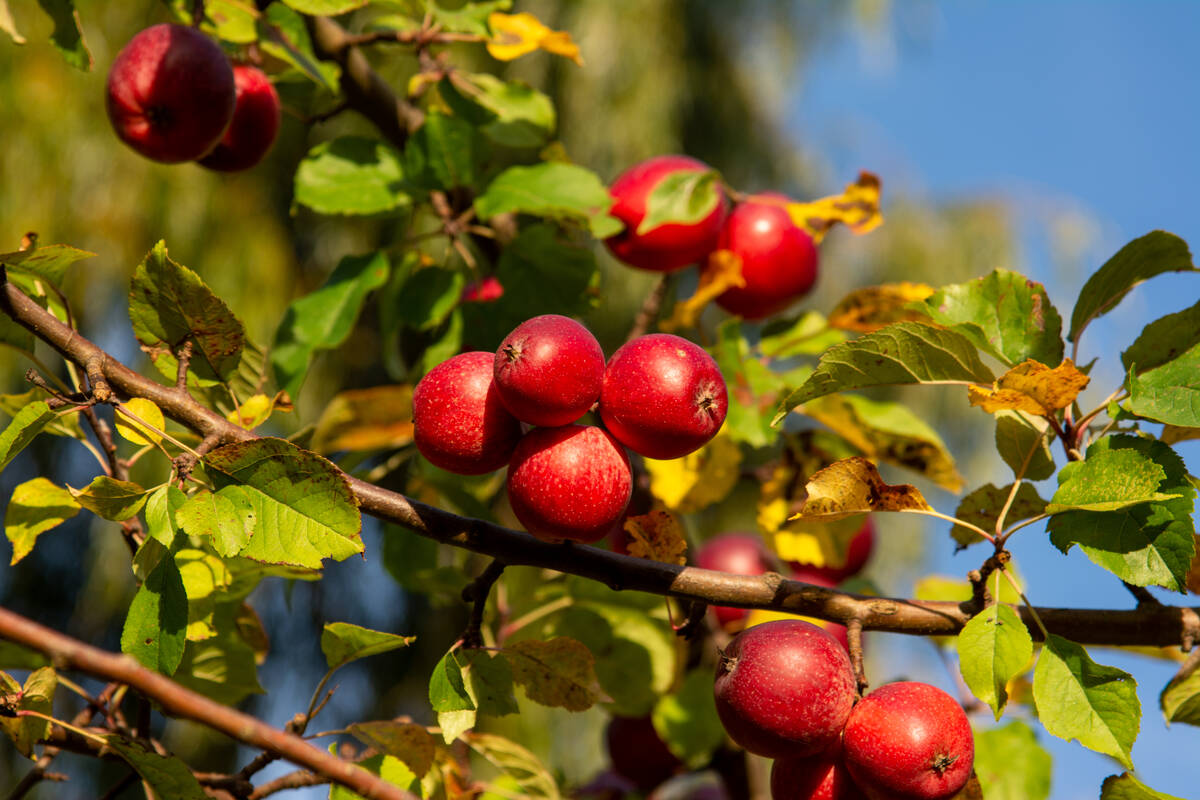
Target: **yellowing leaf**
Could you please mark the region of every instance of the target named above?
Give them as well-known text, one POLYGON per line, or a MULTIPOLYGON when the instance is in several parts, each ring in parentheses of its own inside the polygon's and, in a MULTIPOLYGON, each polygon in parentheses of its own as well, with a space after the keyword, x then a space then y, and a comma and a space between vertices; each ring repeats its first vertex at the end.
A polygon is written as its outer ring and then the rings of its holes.
POLYGON ((682 328, 694 327, 705 307, 729 288, 746 286, 741 273, 743 259, 732 251, 719 249, 710 254, 702 272, 696 290, 692 296, 676 303, 670 318, 659 323, 660 330, 668 332, 682 328))
POLYGON ((825 522, 818 522, 799 520, 786 523, 775 532, 773 539, 774 550, 781 560, 814 566, 840 568, 846 564, 850 543, 862 528, 862 518, 858 515, 825 522))
POLYGON ((675 516, 666 511, 656 510, 645 515, 633 516, 626 519, 623 529, 630 535, 627 546, 630 555, 665 563, 682 565, 686 564, 687 543, 680 524, 675 516))
POLYGON ((843 193, 806 203, 787 203, 787 210, 794 223, 809 232, 815 243, 820 243, 825 233, 838 223, 846 224, 855 234, 864 234, 884 223, 879 207, 881 190, 880 178, 869 172, 861 171, 856 182, 847 185, 843 193))
POLYGON ((239 407, 227 415, 227 420, 247 430, 252 430, 265 422, 275 410, 290 412, 294 407, 286 392, 280 391, 274 397, 270 398, 263 394, 257 394, 242 402, 239 407))
POLYGON ((829 327, 843 330, 869 333, 898 321, 925 321, 928 317, 921 312, 907 309, 909 303, 926 299, 935 292, 935 288, 922 283, 900 282, 856 289, 840 301, 831 313, 828 320, 829 327))
POLYGON ((654 496, 672 510, 684 513, 690 513, 700 510, 725 498, 738 480, 742 454, 737 445, 723 429, 705 446, 680 458, 668 460, 644 459, 644 464, 650 476, 650 490, 654 496))
POLYGON ((600 688, 595 670, 595 658, 589 649, 579 641, 568 637, 557 637, 547 641, 524 640, 505 647, 503 651, 511 663, 514 682, 523 686, 529 699, 541 704, 576 711, 586 710, 597 702, 609 700, 600 688))
POLYGON ((385 385, 342 392, 335 396, 320 417, 313 435, 312 447, 316 452, 362 451, 398 448, 410 443, 413 435, 412 410, 412 387, 408 385, 385 385))
POLYGON ((840 460, 812 475, 805 487, 809 497, 793 519, 838 519, 855 514, 877 511, 893 511, 932 510, 917 488, 907 484, 889 485, 882 480, 874 464, 862 457, 853 457, 840 460))
MULTIPOLYGON (((162 437, 157 433, 119 413, 115 417, 117 433, 135 445, 144 445, 160 442, 162 437)), ((122 408, 144 421, 158 430, 163 430, 165 425, 164 418, 161 411, 152 401, 142 398, 133 398, 122 404, 122 408)))
POLYGON ((583 63, 578 46, 571 38, 569 33, 551 30, 533 15, 527 12, 512 15, 494 11, 488 18, 488 24, 493 34, 486 47, 492 57, 502 61, 510 61, 539 49, 568 58, 582 67, 583 63))
POLYGON ((1032 359, 1028 359, 1009 370, 995 382, 993 389, 974 386, 967 387, 971 405, 980 406, 990 413, 1006 409, 1011 409, 1042 416, 1052 416, 1056 411, 1068 407, 1089 382, 1089 378, 1076 368, 1068 357, 1057 367, 1051 368, 1032 359))

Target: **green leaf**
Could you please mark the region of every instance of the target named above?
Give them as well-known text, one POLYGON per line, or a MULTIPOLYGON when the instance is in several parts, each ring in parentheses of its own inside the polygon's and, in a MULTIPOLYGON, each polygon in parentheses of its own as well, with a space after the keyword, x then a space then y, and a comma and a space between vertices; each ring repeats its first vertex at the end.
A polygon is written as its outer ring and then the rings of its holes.
POLYGON ((1200 670, 1193 670, 1187 674, 1174 676, 1160 694, 1160 706, 1167 722, 1181 722, 1186 724, 1200 726, 1200 670))
POLYGON ((709 669, 697 668, 688 672, 676 693, 662 697, 655 705, 651 717, 655 729, 671 751, 691 769, 698 769, 709 763, 713 754, 725 742, 725 733, 716 709, 712 687, 712 675, 709 669))
POLYGON ((0 0, 0 30, 8 34, 15 44, 22 45, 26 43, 26 39, 17 30, 6 0, 0 0))
POLYGON ((1014 721, 1004 726, 975 732, 975 771, 987 800, 1045 800, 1049 797, 1052 773, 1052 757, 1038 742, 1034 731, 1024 722, 1014 721))
POLYGON ((757 348, 765 356, 772 359, 783 359, 801 355, 818 355, 829 348, 846 340, 846 334, 839 330, 830 328, 825 317, 817 311, 806 311, 793 318, 772 319, 763 326, 757 348))
POLYGON ((173 380, 177 373, 176 349, 191 340, 193 350, 189 368, 198 378, 218 381, 227 378, 238 366, 244 339, 243 325, 221 299, 215 296, 196 273, 169 258, 165 242, 159 241, 135 270, 129 296, 129 312, 135 335, 162 374, 173 380))
POLYGON ((404 170, 400 154, 381 140, 361 137, 345 136, 316 145, 299 164, 295 176, 295 202, 322 214, 367 215, 394 211, 412 205, 412 200, 404 190, 404 170))
POLYGON ((244 485, 257 520, 254 532, 242 555, 266 563, 292 565, 319 569, 323 558, 342 560, 362 551, 360 514, 345 476, 327 460, 281 439, 263 438, 224 446, 206 455, 204 461, 207 472, 218 490, 229 485, 244 485))
POLYGON ((1147 455, 1132 449, 1089 451, 1086 460, 1069 463, 1059 473, 1059 486, 1046 508, 1046 513, 1055 514, 1070 511, 1113 511, 1144 503, 1173 499, 1179 495, 1163 494, 1157 490, 1167 476, 1164 469, 1147 455))
POLYGON ((487 220, 501 213, 519 212, 552 219, 564 219, 586 223, 595 238, 606 238, 622 230, 620 222, 608 214, 612 201, 607 188, 594 173, 580 166, 558 162, 548 162, 530 166, 511 166, 495 178, 475 201, 475 209, 481 219, 487 220))
POLYGON ((173 558, 163 557, 158 563, 134 596, 121 635, 121 651, 134 656, 143 666, 170 676, 178 669, 185 648, 188 619, 187 596, 179 570, 173 558))
POLYGON ((584 711, 601 700, 593 655, 583 643, 568 637, 559 637, 546 641, 530 639, 513 643, 504 649, 512 665, 514 681, 522 685, 529 699, 543 705, 566 708, 571 711, 584 711))
POLYGON ((0 314, 0 344, 5 344, 30 353, 34 352, 34 337, 31 333, 6 314, 0 314))
POLYGON ((76 515, 80 507, 68 490, 55 484, 42 476, 20 484, 14 489, 4 513, 5 536, 13 544, 13 554, 10 565, 14 565, 31 552, 39 535, 55 527, 76 515))
POLYGON ((367 5, 368 0, 282 0, 286 5, 303 14, 314 16, 336 16, 367 5))
POLYGON ((434 668, 429 685, 429 699, 432 707, 438 716, 438 723, 441 728, 444 741, 449 744, 457 739, 462 733, 475 725, 477 706, 466 685, 461 666, 457 659, 456 651, 451 651, 446 653, 434 668))
POLYGON ((553 103, 548 96, 520 81, 504 81, 485 72, 465 76, 475 90, 468 98, 479 107, 486 110, 493 119, 483 124, 481 130, 489 139, 503 146, 519 148, 526 147, 541 147, 549 138, 557 124, 556 111, 553 103))
MULTIPOLYGON (((418 778, 403 761, 390 755, 377 754, 368 758, 357 761, 357 765, 378 776, 390 783, 418 797, 422 796, 421 786, 418 778)), ((329 800, 366 800, 366 798, 341 785, 331 783, 329 800)), ((329 745, 330 753, 337 754, 337 743, 335 742, 329 745)))
POLYGON ((446 743, 452 742, 464 731, 474 726, 477 712, 497 716, 517 713, 518 709, 513 692, 513 672, 508 659, 501 655, 493 656, 484 651, 455 649, 445 654, 435 668, 429 684, 429 696, 432 707, 438 714, 446 743))
POLYGON ((721 323, 717 332, 717 342, 711 351, 720 369, 734 401, 729 403, 725 426, 734 440, 755 447, 763 447, 775 441, 778 433, 770 424, 779 392, 785 388, 781 376, 769 368, 763 361, 752 354, 740 319, 732 318, 721 323))
MULTIPOLYGON (((1174 499, 1144 503, 1108 512, 1070 511, 1054 515, 1047 524, 1052 543, 1065 553, 1076 543, 1093 562, 1115 574, 1123 580, 1138 585, 1158 585, 1177 591, 1183 591, 1194 550, 1192 511, 1196 489, 1188 482, 1186 468, 1177 454, 1163 443, 1130 436, 1112 436, 1098 441, 1089 448, 1085 462, 1075 462, 1071 465, 1086 463, 1107 450, 1133 450, 1157 464, 1165 476, 1155 490, 1159 494, 1178 495, 1174 499)), ((1060 480, 1067 480, 1074 474, 1065 467, 1060 473, 1060 480)))
POLYGON ((659 180, 646 199, 646 214, 635 232, 639 235, 644 235, 665 224, 676 224, 691 225, 702 221, 723 202, 719 174, 714 170, 674 172, 659 180))
POLYGON ((17 413, 9 424, 0 435, 0 472, 57 416, 44 401, 38 400, 29 403, 17 413))
MULTIPOLYGON (((955 517, 974 524, 986 531, 992 532, 1001 511, 1005 506, 1012 488, 1011 484, 1002 488, 998 488, 989 483, 973 491, 961 501, 955 513, 955 517)), ((1005 516, 1005 529, 1015 523, 1042 514, 1046 504, 1031 484, 1022 482, 1005 516)), ((954 525, 951 534, 961 549, 983 540, 979 534, 964 526, 954 525)))
POLYGON ((1138 373, 1166 364, 1200 343, 1200 302, 1187 309, 1163 317, 1146 326, 1132 345, 1121 354, 1121 360, 1126 372, 1136 369, 1138 373))
POLYGON ((172 546, 179 526, 175 516, 178 510, 188 499, 181 489, 169 485, 163 485, 151 492, 145 504, 145 514, 148 536, 168 549, 172 546))
POLYGON ((977 346, 1010 366, 1032 359, 1050 366, 1056 366, 1062 361, 1064 345, 1061 336, 1062 321, 1042 285, 1012 271, 997 269, 988 275, 965 283, 943 287, 917 306, 936 322, 961 333, 977 346))
POLYGON ((461 592, 468 582, 463 570, 455 566, 439 564, 440 549, 437 542, 401 527, 390 525, 385 528, 382 556, 384 567, 396 582, 409 591, 427 595, 435 605, 451 600, 457 607, 461 602, 461 592))
POLYGON ((51 40, 66 62, 70 65, 86 72, 91 70, 93 62, 91 54, 84 40, 78 13, 75 8, 74 0, 38 0, 38 4, 54 22, 54 30, 51 35, 51 40))
MULTIPOLYGON (((87 435, 81 427, 78 414, 70 413, 60 416, 52 416, 42 430, 48 434, 73 438, 81 440, 87 440, 87 435)), ((33 389, 27 392, 19 394, 0 395, 0 411, 14 418, 29 406, 45 397, 45 393, 39 389, 33 389)), ((0 441, 3 441, 3 434, 0 432, 0 441)))
POLYGON ((964 680, 975 696, 990 706, 998 720, 1007 701, 1007 683, 1024 669, 1031 659, 1033 651, 1032 637, 1019 616, 1008 605, 998 604, 985 609, 970 620, 959 633, 957 643, 961 672, 964 680))
MULTIPOLYGON (((10 268, 10 276, 16 280, 24 276, 30 279, 43 279, 56 286, 61 287, 69 267, 79 261, 94 257, 95 253, 60 244, 52 244, 21 251, 0 254, 0 263, 10 268)), ((26 281, 18 281, 24 285, 26 281)))
MULTIPOLYGON (((16 710, 35 711, 45 715, 53 715, 53 700, 58 681, 57 675, 51 666, 42 666, 29 675, 22 687, 9 676, 4 675, 6 685, 11 680, 12 684, 6 687, 0 684, 0 692, 5 688, 21 691, 21 699, 15 703, 16 710)), ((0 717, 0 726, 13 741, 17 751, 28 758, 34 758, 34 745, 49 736, 50 722, 36 717, 0 717)))
POLYGON ((226 593, 233 581, 233 574, 222 559, 209 551, 192 548, 184 548, 175 553, 173 558, 180 574, 187 600, 188 622, 186 633, 188 640, 199 641, 217 635, 213 618, 218 602, 228 600, 226 593))
MULTIPOLYGON (((257 679, 256 652, 239 631, 237 624, 237 613, 241 607, 239 602, 218 605, 213 612, 211 624, 217 635, 200 641, 187 641, 184 657, 173 677, 175 681, 216 701, 228 705, 234 705, 252 694, 262 694, 263 690, 257 679)), ((233 594, 237 584, 228 591, 233 594)))
POLYGON ((487 155, 486 145, 474 125, 460 117, 447 115, 436 111, 427 114, 423 123, 408 139, 404 152, 404 168, 407 182, 426 190, 447 190, 462 187, 472 187, 480 177, 480 170, 487 155))
POLYGON ((214 549, 221 555, 227 557, 236 555, 248 544, 257 522, 254 507, 246 490, 238 485, 227 485, 215 493, 204 490, 197 492, 175 511, 177 526, 190 536, 211 537, 214 549))
POLYGON ((1130 378, 1129 384, 1131 396, 1128 403, 1129 410, 1138 415, 1157 421, 1181 427, 1200 427, 1200 344, 1195 344, 1185 352, 1169 362, 1130 378))
POLYGON ((1119 776, 1110 776, 1104 780, 1101 789, 1100 800, 1186 800, 1173 795, 1169 795, 1151 789, 1126 772, 1119 776))
POLYGON ((552 775, 533 753, 510 740, 493 734, 473 733, 466 737, 467 744, 504 775, 515 781, 516 796, 523 798, 543 798, 547 800, 559 800, 560 793, 552 775))
POLYGON ((327 61, 319 61, 316 57, 304 17, 282 3, 274 2, 268 6, 264 15, 258 19, 257 27, 260 45, 265 52, 293 66, 309 79, 333 94, 338 94, 340 70, 337 64, 327 61))
POLYGON ((1042 480, 1054 474, 1055 465, 1050 446, 1051 438, 1045 435, 1050 424, 1045 420, 1020 411, 1000 410, 994 413, 996 420, 995 442, 998 452, 1014 473, 1028 480, 1042 480))
POLYGON ((404 326, 418 331, 431 330, 442 324, 458 305, 464 282, 462 274, 454 270, 431 266, 412 272, 394 296, 388 300, 404 326))
POLYGON ((1134 679, 1128 673, 1094 662, 1082 646, 1052 634, 1045 642, 1034 673, 1033 695, 1040 721, 1049 733, 1068 741, 1077 739, 1085 747, 1113 757, 1132 770, 1131 748, 1138 734, 1141 712, 1134 679))
POLYGON ((368 295, 387 281, 390 268, 387 258, 381 251, 369 254, 344 257, 322 287, 294 301, 288 308, 276 332, 271 361, 278 384, 293 397, 297 394, 303 382, 315 351, 336 348, 348 338, 368 295))
POLYGON ((1154 231, 1127 244, 1105 263, 1084 285, 1072 313, 1068 339, 1074 342, 1093 319, 1110 311, 1134 287, 1144 281, 1161 273, 1173 271, 1196 271, 1186 242, 1175 235, 1162 231, 1154 231))
POLYGON ((461 8, 449 9, 431 5, 430 9, 435 21, 443 30, 466 33, 482 36, 490 36, 490 30, 487 25, 487 17, 494 11, 506 11, 511 8, 512 0, 491 0, 487 2, 472 2, 464 4, 461 8))
POLYGON ((111 734, 101 737, 105 740, 106 746, 126 761, 155 792, 160 797, 175 800, 204 800, 208 797, 187 764, 175 757, 161 755, 148 744, 136 740, 128 739, 118 734, 111 734))
POLYGON ((775 418, 776 423, 798 405, 834 392, 871 386, 923 383, 993 383, 994 376, 981 360, 974 344, 962 334, 920 323, 900 322, 831 348, 822 356, 816 369, 806 382, 784 400, 775 418))
POLYGON ((404 762, 418 778, 425 776, 433 765, 435 754, 434 740, 424 727, 416 723, 388 720, 353 723, 347 727, 347 731, 365 745, 372 747, 384 754, 395 757, 404 762))
POLYGON ((33 670, 46 665, 49 661, 45 655, 39 652, 8 641, 0 641, 0 667, 4 668, 33 670))
POLYGON ((409 645, 415 638, 377 631, 344 622, 335 622, 324 625, 321 640, 321 648, 331 671, 359 659, 391 651, 409 645))
POLYGON ((141 510, 150 492, 135 483, 115 479, 104 476, 97 476, 88 486, 78 490, 68 487, 70 493, 79 505, 106 519, 114 521, 123 521, 132 518, 141 510))

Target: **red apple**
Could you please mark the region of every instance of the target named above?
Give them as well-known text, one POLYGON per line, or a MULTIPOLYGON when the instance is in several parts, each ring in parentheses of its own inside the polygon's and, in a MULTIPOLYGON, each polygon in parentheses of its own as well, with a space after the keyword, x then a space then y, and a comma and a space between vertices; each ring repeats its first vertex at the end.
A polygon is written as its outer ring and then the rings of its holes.
POLYGON ((801 757, 819 754, 832 745, 840 735, 856 698, 856 681, 848 655, 843 645, 824 629, 802 620, 783 620, 764 623, 740 632, 720 656, 714 689, 717 711, 727 734, 747 751, 772 758, 801 757))
POLYGON ((516 517, 531 534, 546 541, 570 540, 593 543, 608 534, 621 521, 631 496, 632 478, 629 459, 619 442, 605 431, 594 426, 571 425, 530 430, 518 444, 508 467, 508 498, 516 517))
POLYGON ((725 419, 728 403, 726 385, 716 362, 701 348, 688 340, 669 334, 649 334, 627 342, 612 355, 605 370, 600 400, 600 415, 607 428, 625 445, 639 454, 656 459, 672 459, 688 454, 706 443, 717 433, 725 419))
POLYGON ((605 739, 613 771, 632 782, 640 790, 645 793, 662 783, 682 767, 682 763, 669 749, 659 736, 649 716, 637 717, 613 716, 606 728, 605 739))
POLYGON ((846 725, 843 738, 844 756, 851 775, 870 797, 891 800, 948 800, 962 789, 972 772, 974 751, 972 731, 964 711, 955 699, 938 688, 919 682, 898 682, 885 685, 871 692, 856 705, 846 725))
POLYGON ((495 276, 489 276, 467 285, 462 291, 460 297, 460 302, 493 302, 503 296, 504 292, 503 286, 495 276))
POLYGON ((621 174, 609 190, 615 200, 610 213, 626 224, 623 232, 606 240, 606 245, 615 256, 625 263, 642 269, 665 272, 677 270, 703 259, 715 248, 727 208, 724 193, 718 188, 720 203, 703 219, 693 224, 671 223, 658 226, 640 235, 636 230, 646 216, 648 196, 663 178, 677 172, 704 172, 710 169, 706 164, 686 156, 664 155, 639 163, 621 174))
POLYGON ((141 155, 156 161, 172 163, 194 160, 205 155, 217 144, 232 119, 236 97, 234 75, 227 58, 219 46, 210 38, 193 28, 165 23, 150 27, 135 35, 117 55, 108 74, 106 103, 108 115, 118 137, 141 155))
POLYGON ((774 760, 770 776, 771 800, 867 800, 861 789, 854 783, 844 763, 839 742, 828 750, 818 755, 802 758, 789 758, 774 760))
POLYGON ((842 566, 815 566, 798 562, 788 562, 794 567, 810 575, 818 575, 835 585, 861 572, 868 560, 873 549, 875 531, 871 518, 867 517, 862 526, 849 543, 846 560, 842 566))
POLYGON ((494 360, 494 378, 502 401, 514 416, 527 423, 543 426, 560 426, 575 422, 599 399, 605 368, 604 354, 595 337, 581 324, 565 316, 549 314, 532 318, 521 324, 505 338, 496 352, 494 360))
MULTIPOLYGON (((741 575, 758 575, 773 570, 771 558, 761 537, 753 534, 739 533, 724 533, 707 540, 696 550, 696 564, 701 568, 741 575)), ((748 609, 720 606, 710 606, 715 618, 721 627, 727 629, 740 627, 749 613, 748 609)))
POLYGON ((751 320, 764 318, 783 310, 811 289, 817 276, 818 254, 811 235, 794 224, 785 207, 789 199, 776 193, 755 196, 737 205, 729 215, 722 228, 717 248, 731 251, 741 258, 745 286, 730 288, 717 297, 716 302, 723 309, 751 320))
POLYGON ((521 437, 520 423, 504 407, 494 386, 492 369, 494 354, 481 350, 458 355, 431 369, 414 387, 412 404, 415 443, 420 453, 434 465, 457 474, 473 475, 491 472, 507 463, 521 437))
POLYGON ((257 164, 271 148, 277 135, 280 123, 280 100, 267 75, 255 66, 240 64, 233 67, 236 90, 236 104, 232 119, 221 140, 212 151, 198 162, 204 167, 219 171, 231 172, 245 170, 257 164))

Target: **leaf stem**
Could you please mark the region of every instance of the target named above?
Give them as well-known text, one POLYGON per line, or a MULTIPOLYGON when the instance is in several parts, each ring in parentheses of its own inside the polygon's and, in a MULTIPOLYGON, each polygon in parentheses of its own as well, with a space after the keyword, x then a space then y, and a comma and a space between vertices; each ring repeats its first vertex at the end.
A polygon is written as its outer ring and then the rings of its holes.
POLYGON ((966 528, 978 534, 989 542, 995 544, 996 540, 994 536, 978 526, 955 517, 938 512, 932 509, 902 509, 897 513, 915 513, 933 517, 947 521, 966 528))
POLYGON ((1044 641, 1049 639, 1050 634, 1035 608, 1010 572, 1002 566, 999 571, 1001 571, 1020 597, 1024 605, 1029 612, 1031 617, 1041 631, 1044 641))
POLYGON ((1047 518, 1052 515, 1043 513, 1022 521, 1006 531, 998 542, 1002 545, 1007 542, 1009 537, 1018 530, 1047 518))
POLYGON ((147 430, 163 438, 198 459, 202 458, 202 455, 170 434, 160 429, 149 423, 136 414, 130 411, 123 404, 116 404, 115 408, 117 412, 130 419, 142 426, 147 430))

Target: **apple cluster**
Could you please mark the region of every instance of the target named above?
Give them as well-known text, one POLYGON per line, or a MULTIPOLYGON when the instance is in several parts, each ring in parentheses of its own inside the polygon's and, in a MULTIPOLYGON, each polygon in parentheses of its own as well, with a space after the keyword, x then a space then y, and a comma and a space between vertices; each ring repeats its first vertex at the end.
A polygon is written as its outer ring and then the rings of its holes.
POLYGON ((772 800, 948 800, 962 789, 972 772, 974 751, 972 730, 961 706, 941 689, 919 682, 888 683, 858 700, 855 674, 843 644, 822 628, 799 619, 767 622, 739 633, 721 654, 714 687, 717 712, 729 736, 748 751, 773 759, 771 786, 772 800))
POLYGON ((436 466, 463 475, 485 474, 507 464, 507 494, 516 519, 534 536, 549 541, 597 541, 619 525, 631 497, 633 481, 627 449, 654 459, 674 459, 692 452, 711 440, 725 420, 728 400, 725 382, 713 358, 696 344, 672 334, 645 334, 622 345, 606 362, 600 344, 586 327, 570 318, 551 314, 531 318, 512 331, 494 353, 479 351, 460 354, 434 367, 418 382, 413 393, 414 440, 420 453, 436 466), (595 406, 602 426, 577 424, 595 406))
POLYGON ((113 62, 107 80, 106 110, 116 133, 123 142, 146 158, 163 163, 195 162, 215 171, 232 172, 248 169, 260 161, 272 146, 280 125, 280 101, 266 74, 252 64, 231 64, 219 45, 195 28, 164 23, 142 30, 125 45, 113 62))
POLYGON ((614 201, 611 213, 625 224, 625 230, 605 242, 611 252, 624 263, 644 270, 671 272, 699 262, 701 271, 717 268, 708 256, 716 250, 728 250, 740 259, 744 286, 728 288, 714 301, 725 310, 751 320, 761 319, 779 312, 810 291, 817 277, 818 253, 811 235, 792 221, 786 207, 791 200, 778 192, 748 196, 731 208, 725 192, 718 186, 718 204, 705 218, 692 223, 667 223, 639 233, 639 227, 646 216, 649 197, 659 183, 673 174, 710 172, 708 165, 686 156, 664 155, 639 163, 621 174, 609 189, 614 201))

